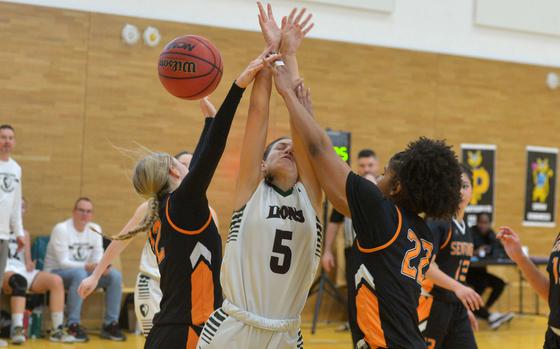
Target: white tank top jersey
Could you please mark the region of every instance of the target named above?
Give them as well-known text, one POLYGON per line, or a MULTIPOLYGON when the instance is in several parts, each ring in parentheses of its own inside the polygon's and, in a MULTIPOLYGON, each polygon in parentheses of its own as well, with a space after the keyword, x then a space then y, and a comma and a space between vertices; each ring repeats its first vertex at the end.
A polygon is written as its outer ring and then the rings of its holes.
POLYGON ((17 251, 18 245, 15 234, 14 232, 10 232, 9 237, 9 250, 7 262, 6 267, 6 272, 12 272, 20 274, 25 274, 27 271, 25 263, 25 259, 24 250, 17 251))
POLYGON ((160 274, 157 261, 155 255, 152 250, 148 240, 147 240, 141 254, 139 269, 141 273, 145 274, 158 281, 159 283, 160 278, 160 274))
POLYGON ((322 245, 322 227, 305 189, 302 183, 298 182, 290 192, 283 193, 278 189, 262 181, 244 208, 233 213, 221 270, 221 281, 225 299, 245 311, 270 319, 297 319, 302 311, 319 263, 322 245))

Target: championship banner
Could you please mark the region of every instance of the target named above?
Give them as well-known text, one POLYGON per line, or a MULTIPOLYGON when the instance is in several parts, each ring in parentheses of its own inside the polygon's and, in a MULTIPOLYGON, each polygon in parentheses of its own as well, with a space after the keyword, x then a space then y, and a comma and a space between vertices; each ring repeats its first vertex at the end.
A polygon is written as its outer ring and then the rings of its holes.
POLYGON ((494 210, 496 154, 496 145, 472 144, 461 144, 461 154, 462 163, 471 169, 473 176, 473 186, 472 197, 469 205, 466 209, 465 216, 465 221, 470 226, 476 225, 477 215, 481 213, 489 213, 492 222, 494 210))
POLYGON ((335 152, 346 162, 350 165, 351 153, 351 133, 344 131, 334 131, 328 128, 326 131, 333 145, 335 152))
POLYGON ((558 148, 550 148, 531 146, 527 146, 526 150, 527 154, 526 175, 525 195, 524 218, 523 225, 530 226, 555 227, 556 199, 556 188, 558 148))

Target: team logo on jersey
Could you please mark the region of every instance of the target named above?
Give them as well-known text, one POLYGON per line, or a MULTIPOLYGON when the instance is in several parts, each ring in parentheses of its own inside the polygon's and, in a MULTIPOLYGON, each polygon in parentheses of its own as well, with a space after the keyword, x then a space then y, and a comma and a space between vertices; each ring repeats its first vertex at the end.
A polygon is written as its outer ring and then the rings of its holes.
POLYGON ((283 206, 269 205, 269 214, 267 218, 276 218, 287 219, 302 223, 306 222, 305 221, 304 215, 302 210, 298 210, 297 208, 287 206, 283 206))
POLYGON ((451 243, 451 255, 458 256, 469 256, 469 257, 473 255, 473 243, 467 242, 466 242, 455 241, 451 243))
POLYGON ((19 181, 14 174, 10 173, 0 173, 0 188, 3 192, 9 193, 14 191, 16 185, 19 181))
POLYGON ((12 259, 16 259, 21 261, 20 256, 18 253, 18 244, 16 239, 10 239, 8 247, 9 252, 8 253, 8 258, 12 259))
POLYGON ((73 260, 81 262, 86 261, 86 260, 89 256, 90 252, 93 248, 94 247, 87 243, 75 243, 69 247, 72 257, 73 260))
POLYGON ((149 313, 149 305, 144 303, 140 305, 140 311, 141 315, 145 318, 149 313))

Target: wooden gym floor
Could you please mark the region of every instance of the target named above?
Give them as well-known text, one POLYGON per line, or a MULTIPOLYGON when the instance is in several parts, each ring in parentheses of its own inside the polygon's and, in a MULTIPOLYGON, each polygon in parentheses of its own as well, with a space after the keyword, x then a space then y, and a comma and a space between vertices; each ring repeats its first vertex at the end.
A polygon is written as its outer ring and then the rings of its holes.
MULTIPOLYGON (((479 349, 537 349, 542 348, 547 319, 543 316, 517 316, 509 325, 505 325, 497 331, 490 330, 484 323, 480 324, 481 328, 476 335, 479 349)), ((47 340, 31 340, 24 344, 21 348, 40 349, 97 349, 101 348, 108 349, 143 349, 144 337, 128 334, 127 342, 113 342, 99 339, 96 334, 90 334, 91 339, 88 343, 72 344, 64 344, 52 343, 47 340)), ((316 335, 310 335, 310 324, 304 324, 304 348, 309 349, 351 349, 351 343, 348 332, 336 332, 341 323, 320 324, 316 335)))

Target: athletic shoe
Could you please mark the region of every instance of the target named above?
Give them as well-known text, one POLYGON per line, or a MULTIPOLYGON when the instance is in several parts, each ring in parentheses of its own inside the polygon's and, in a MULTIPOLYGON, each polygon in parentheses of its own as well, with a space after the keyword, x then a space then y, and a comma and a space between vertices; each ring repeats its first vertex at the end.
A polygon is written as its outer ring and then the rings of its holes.
POLYGON ((492 313, 489 317, 488 322, 489 320, 489 325, 492 330, 496 330, 504 324, 510 322, 513 318, 515 316, 513 312, 509 312, 507 313, 492 313))
POLYGON ((8 346, 8 342, 5 341, 0 339, 0 347, 6 347, 8 346))
POLYGON ((61 325, 56 329, 52 329, 50 333, 49 340, 53 342, 69 343, 73 343, 77 341, 75 337, 67 333, 64 329, 62 325, 61 325))
POLYGON ((85 342, 89 341, 89 338, 84 328, 79 325, 79 324, 76 323, 69 325, 67 333, 75 338, 75 342, 85 342))
POLYGON ((345 332, 350 330, 349 324, 350 323, 346 322, 344 324, 338 327, 335 331, 338 332, 345 332))
POLYGON ((119 327, 117 322, 112 322, 112 323, 105 325, 103 325, 101 331, 101 335, 100 333, 101 338, 107 339, 115 341, 124 341, 126 340, 126 336, 124 335, 122 331, 119 327))
POLYGON ((22 327, 16 327, 12 329, 11 338, 12 345, 13 344, 18 345, 23 344, 26 340, 26 338, 24 332, 24 328, 22 327))

